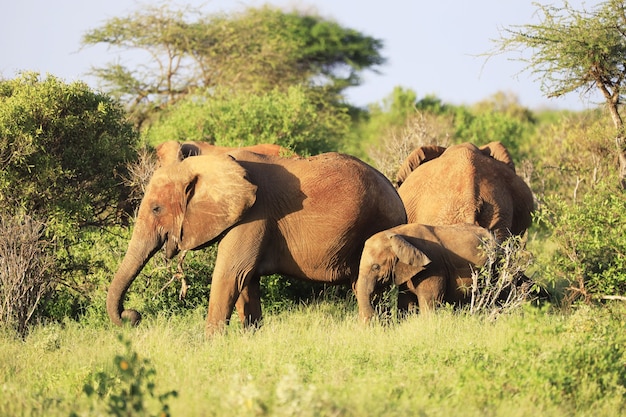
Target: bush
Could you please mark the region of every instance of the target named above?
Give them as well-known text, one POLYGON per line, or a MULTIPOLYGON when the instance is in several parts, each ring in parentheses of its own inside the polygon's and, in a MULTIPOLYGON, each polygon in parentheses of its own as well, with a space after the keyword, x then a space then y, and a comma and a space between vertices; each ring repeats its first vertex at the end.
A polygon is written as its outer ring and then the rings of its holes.
POLYGON ((20 335, 25 336, 27 325, 37 317, 36 313, 41 301, 49 295, 55 283, 51 272, 54 261, 49 249, 50 243, 42 239, 45 225, 27 216, 21 219, 0 214, 0 323, 17 331, 20 335))
POLYGON ((507 313, 519 308, 536 297, 535 293, 539 292, 539 287, 529 278, 524 275, 532 264, 532 254, 526 250, 524 240, 518 236, 511 236, 503 242, 484 245, 483 249, 487 257, 487 261, 485 267, 474 272, 472 276, 473 280, 471 291, 471 298, 468 308, 469 314, 483 314, 491 320, 503 313, 507 313))
POLYGON ((557 197, 548 198, 541 212, 540 219, 552 234, 552 238, 557 248, 544 267, 547 277, 554 282, 564 281, 569 285, 566 291, 566 303, 578 300, 589 302, 608 296, 626 296, 626 235, 623 228, 626 223, 626 193, 615 186, 608 186, 602 183, 581 197, 580 202, 567 202, 557 197))
POLYGON ((411 152, 419 147, 427 145, 437 145, 446 147, 450 145, 450 137, 448 133, 453 129, 449 118, 425 113, 419 113, 407 118, 406 122, 401 128, 390 127, 380 139, 378 145, 370 148, 368 155, 374 166, 390 179, 394 181, 401 165, 411 152))
POLYGON ((604 179, 615 175, 613 129, 601 118, 601 114, 589 111, 570 115, 566 114, 557 121, 541 125, 527 149, 528 154, 534 165, 531 187, 538 196, 551 195, 569 202, 576 202, 580 197, 591 191, 604 179))
POLYGON ((126 163, 135 157, 134 147, 138 138, 132 127, 127 121, 123 108, 109 97, 91 91, 86 84, 79 82, 66 84, 51 75, 42 81, 36 73, 27 73, 13 80, 0 81, 0 209, 13 213, 17 212, 36 213, 52 227, 57 223, 70 222, 73 226, 104 225, 117 222, 120 217, 115 209, 124 198, 125 192, 120 185, 120 175, 124 173, 126 163))
POLYGON ((336 149, 338 139, 346 133, 349 123, 349 116, 334 108, 321 105, 302 88, 292 87, 285 93, 275 90, 271 92, 254 94, 218 93, 197 96, 181 101, 162 115, 160 120, 150 127, 146 134, 149 144, 157 144, 167 140, 192 141, 203 141, 223 146, 243 146, 261 143, 274 143, 293 150, 302 155, 318 153, 336 149))
MULTIPOLYGON (((0 211, 10 218, 31 219, 25 222, 24 248, 30 248, 31 253, 22 253, 4 261, 23 264, 22 273, 47 283, 39 289, 43 291, 56 290, 38 312, 43 315, 60 319, 68 315, 76 317, 93 296, 92 292, 98 283, 86 278, 101 273, 102 262, 97 258, 104 252, 94 252, 91 247, 91 227, 97 230, 124 222, 128 190, 122 184, 127 164, 136 157, 135 147, 138 137, 121 106, 109 97, 92 91, 82 82, 67 84, 52 76, 42 79, 35 73, 25 73, 15 79, 0 81, 0 211), (33 261, 32 253, 44 253, 54 244, 54 258, 33 261)), ((11 301, 21 308, 33 308, 32 292, 34 283, 24 283, 11 301)), ((9 236, 14 239, 4 243, 13 245, 20 241, 14 236, 9 236)), ((18 274, 6 279, 17 280, 18 274)))

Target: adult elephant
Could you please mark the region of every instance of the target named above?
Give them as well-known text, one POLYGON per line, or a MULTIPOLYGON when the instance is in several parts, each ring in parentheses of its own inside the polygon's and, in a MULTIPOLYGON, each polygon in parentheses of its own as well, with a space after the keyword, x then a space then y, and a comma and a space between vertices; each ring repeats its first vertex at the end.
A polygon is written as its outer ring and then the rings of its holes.
POLYGON ((365 240, 376 232, 407 222, 404 207, 393 185, 378 171, 354 157, 336 153, 329 153, 307 158, 283 158, 242 151, 225 154, 188 158, 179 163, 161 167, 155 171, 140 205, 133 233, 125 256, 110 285, 107 296, 107 311, 111 320, 119 326, 125 318, 135 325, 140 319, 139 312, 124 309, 123 302, 126 292, 147 261, 164 245, 167 258, 171 258, 181 251, 198 249, 219 240, 218 252, 213 273, 206 327, 208 334, 223 329, 236 305, 239 318, 245 326, 256 326, 261 318, 260 277, 269 274, 280 274, 300 279, 336 284, 356 282, 359 260, 365 240))
MULTIPOLYGON (((482 227, 471 224, 462 224, 443 226, 431 226, 413 223, 398 226, 375 234, 366 241, 360 263, 358 279, 355 288, 361 321, 368 322, 374 315, 374 309, 371 303, 372 294, 393 283, 402 287, 417 298, 420 312, 430 312, 437 303, 446 302, 460 304, 468 300, 472 283, 472 274, 474 270, 484 266, 487 260, 486 249, 495 242, 491 233, 482 227)), ((399 306, 403 311, 405 306, 399 306)))
POLYGON ((399 171, 397 179, 398 192, 405 206, 409 223, 440 225, 463 223, 477 224, 493 232, 500 241, 511 234, 522 235, 530 225, 534 202, 532 192, 525 182, 515 173, 515 168, 509 153, 501 143, 493 142, 479 148, 469 142, 445 148, 437 146, 425 146, 417 149, 408 156, 399 171))
POLYGON ((261 154, 269 155, 282 156, 294 155, 294 153, 288 149, 276 144, 261 144, 239 147, 227 147, 214 145, 206 142, 189 141, 187 142, 167 141, 160 144, 156 147, 156 153, 159 167, 179 162, 188 157, 192 156, 220 154, 226 153, 237 150, 245 150, 261 154))

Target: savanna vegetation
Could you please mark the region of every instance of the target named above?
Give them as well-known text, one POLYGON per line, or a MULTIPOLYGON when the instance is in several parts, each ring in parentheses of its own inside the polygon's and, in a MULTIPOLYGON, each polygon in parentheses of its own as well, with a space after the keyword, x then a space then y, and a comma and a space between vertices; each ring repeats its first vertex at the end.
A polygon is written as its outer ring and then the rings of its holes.
POLYGON ((263 7, 230 14, 206 15, 200 10, 174 10, 165 5, 145 8, 130 16, 111 19, 83 36, 85 45, 104 43, 124 54, 143 53, 154 66, 94 68, 105 92, 98 92, 81 82, 67 83, 55 77, 26 72, 0 82, 0 387, 0 415, 336 415, 622 415, 626 410, 626 199, 624 188, 624 133, 621 121, 626 23, 623 2, 609 0, 590 10, 537 6, 545 19, 538 25, 508 28, 497 45, 497 53, 528 47, 534 50, 528 69, 544 76, 542 86, 549 96, 600 88, 607 102, 596 109, 578 112, 524 108, 511 93, 499 93, 471 105, 457 105, 398 86, 386 99, 361 110, 346 102, 341 92, 359 83, 362 72, 384 65, 384 44, 379 40, 315 15, 263 7), (392 179, 403 158, 418 145, 502 141, 514 157, 518 174, 529 184, 536 198, 536 216, 524 244, 515 246, 502 269, 519 267, 550 295, 543 303, 513 303, 506 310, 489 301, 489 278, 481 277, 483 300, 457 312, 444 306, 434 317, 413 316, 400 320, 392 312, 367 328, 358 324, 355 300, 347 288, 327 288, 274 276, 263 279, 264 326, 256 332, 244 332, 233 321, 227 333, 206 341, 203 325, 216 247, 187 254, 184 272, 190 290, 181 298, 176 264, 158 255, 149 262, 126 298, 145 314, 139 328, 113 328, 105 312, 106 289, 126 249, 138 201, 154 167, 153 146, 170 139, 203 141, 232 146, 274 142, 304 155, 337 150, 360 157, 392 179))

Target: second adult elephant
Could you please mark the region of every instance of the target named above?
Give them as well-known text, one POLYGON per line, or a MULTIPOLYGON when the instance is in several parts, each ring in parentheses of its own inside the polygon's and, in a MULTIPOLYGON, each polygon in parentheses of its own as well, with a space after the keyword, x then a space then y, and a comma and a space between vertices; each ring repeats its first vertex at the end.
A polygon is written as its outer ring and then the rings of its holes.
POLYGON ((516 174, 513 162, 506 148, 497 141, 479 148, 469 142, 445 148, 437 146, 426 146, 416 149, 405 161, 398 174, 398 191, 405 205, 409 223, 440 225, 463 223, 469 223, 479 225, 493 232, 500 241, 511 234, 522 235, 530 225, 534 202, 533 194, 525 182, 516 174))
POLYGON ((263 275, 278 274, 306 280, 336 284, 353 284, 357 277, 360 257, 365 240, 376 232, 407 222, 404 207, 393 185, 378 171, 356 158, 336 153, 324 154, 309 158, 284 158, 240 151, 227 154, 194 157, 157 169, 153 175, 140 206, 128 250, 109 287, 107 298, 107 311, 111 320, 119 326, 124 318, 135 324, 141 319, 138 312, 123 308, 125 294, 148 260, 164 245, 167 258, 171 258, 181 251, 199 249, 212 242, 220 241, 212 279, 207 320, 207 334, 224 328, 236 305, 240 320, 247 326, 255 326, 261 318, 260 279, 263 275))
MULTIPOLYGON (((359 274, 355 288, 361 321, 367 322, 375 315, 371 300, 372 294, 393 283, 400 287, 400 291, 412 294, 417 298, 420 312, 430 312, 437 303, 446 302, 460 304, 468 300, 472 284, 472 272, 485 265, 488 247, 495 244, 493 236, 484 228, 470 224, 462 224, 443 226, 430 226, 418 224, 405 224, 375 234, 366 241, 360 263, 359 274)), ((399 298, 398 310, 407 311, 409 306, 399 304, 407 298, 399 298)))
POLYGON ((207 155, 222 154, 237 150, 245 150, 265 155, 284 156, 294 155, 294 153, 288 149, 276 144, 258 144, 240 147, 229 147, 213 145, 207 142, 190 141, 188 142, 178 142, 173 140, 161 143, 156 148, 156 153, 159 166, 164 166, 179 162, 191 156, 207 155))

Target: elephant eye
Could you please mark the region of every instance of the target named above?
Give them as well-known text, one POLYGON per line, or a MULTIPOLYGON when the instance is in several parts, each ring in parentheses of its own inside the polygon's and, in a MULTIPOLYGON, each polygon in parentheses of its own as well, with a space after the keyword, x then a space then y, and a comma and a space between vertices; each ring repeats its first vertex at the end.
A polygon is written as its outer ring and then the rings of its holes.
POLYGON ((161 214, 162 208, 161 206, 156 205, 152 207, 152 212, 154 215, 158 215, 161 214))
POLYGON ((379 264, 374 264, 371 266, 371 270, 375 272, 381 271, 380 270, 381 268, 379 264))

